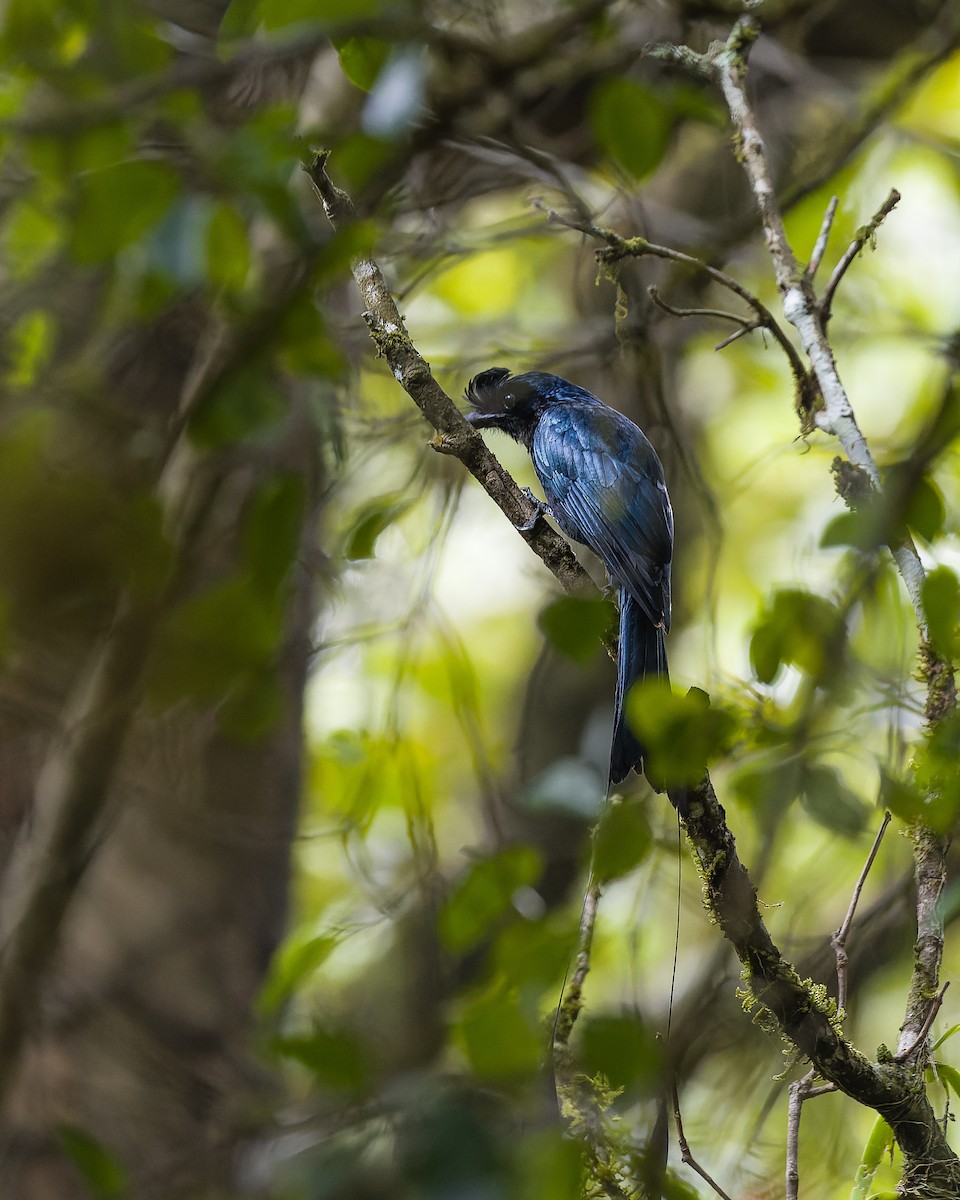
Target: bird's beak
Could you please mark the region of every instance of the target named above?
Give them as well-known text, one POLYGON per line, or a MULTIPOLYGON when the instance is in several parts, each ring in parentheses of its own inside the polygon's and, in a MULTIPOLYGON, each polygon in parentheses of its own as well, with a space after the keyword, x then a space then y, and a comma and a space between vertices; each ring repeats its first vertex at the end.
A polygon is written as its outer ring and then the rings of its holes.
POLYGON ((499 414, 487 413, 472 408, 463 414, 468 423, 475 427, 484 427, 495 423, 499 414))

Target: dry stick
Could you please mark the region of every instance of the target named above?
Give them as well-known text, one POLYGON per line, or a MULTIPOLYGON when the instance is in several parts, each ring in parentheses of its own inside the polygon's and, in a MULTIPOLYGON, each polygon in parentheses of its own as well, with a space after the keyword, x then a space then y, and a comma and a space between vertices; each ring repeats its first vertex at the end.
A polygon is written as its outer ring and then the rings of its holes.
POLYGON ((885 811, 882 822, 854 889, 847 912, 841 925, 832 936, 831 941, 836 957, 837 985, 837 1007, 842 1016, 846 1007, 848 956, 846 950, 846 943, 855 913, 865 882, 874 862, 886 830, 891 820, 891 812, 885 811))
POLYGON ((949 986, 949 981, 946 981, 932 1001, 927 1015, 913 1042, 894 1056, 894 1061, 900 1063, 909 1059, 926 1041, 933 1023, 942 1005, 945 993, 949 986))
POLYGON ((667 246, 659 245, 639 236, 623 237, 612 230, 559 213, 537 199, 532 203, 546 214, 549 221, 584 233, 606 244, 606 249, 596 253, 598 261, 611 264, 627 257, 656 257, 689 266, 704 273, 710 278, 742 299, 757 314, 757 324, 769 330, 778 343, 788 359, 799 390, 806 393, 808 374, 796 350, 771 311, 751 292, 731 276, 695 257, 667 246))
MULTIPOLYGON (((833 1092, 837 1089, 832 1082, 816 1088, 811 1086, 818 1072, 812 1068, 803 1078, 791 1084, 789 1090, 786 1159, 786 1200, 797 1200, 799 1185, 799 1134, 802 1106, 806 1099, 833 1092)), ((846 951, 846 942, 866 879, 874 862, 892 815, 887 811, 854 888, 844 920, 832 936, 831 943, 836 956, 838 1013, 842 1016, 846 1005, 848 957, 846 951)), ((836 206, 832 202, 827 215, 831 218, 836 206)))
POLYGON ((828 205, 814 247, 811 257, 805 272, 807 278, 812 281, 819 267, 826 249, 839 201, 839 196, 833 195, 828 205))
POLYGON ((675 1077, 672 1081, 672 1091, 673 1113, 677 1129, 679 1147, 682 1161, 704 1180, 722 1200, 732 1200, 728 1194, 697 1161, 691 1153, 683 1128, 677 1085, 675 1077))
MULTIPOLYGON (((859 229, 854 239, 834 269, 824 290, 819 306, 822 328, 826 328, 832 314, 832 304, 838 286, 846 272, 868 243, 873 244, 879 226, 900 200, 900 193, 895 189, 891 189, 889 195, 868 223, 859 229)), ((807 277, 812 279, 812 270, 808 268, 807 277)))
POLYGON ((798 1200, 799 1188, 799 1130, 802 1105, 804 1100, 837 1091, 835 1085, 830 1083, 815 1087, 811 1086, 816 1074, 816 1070, 811 1070, 803 1078, 792 1083, 789 1088, 786 1159, 785 1200, 798 1200))

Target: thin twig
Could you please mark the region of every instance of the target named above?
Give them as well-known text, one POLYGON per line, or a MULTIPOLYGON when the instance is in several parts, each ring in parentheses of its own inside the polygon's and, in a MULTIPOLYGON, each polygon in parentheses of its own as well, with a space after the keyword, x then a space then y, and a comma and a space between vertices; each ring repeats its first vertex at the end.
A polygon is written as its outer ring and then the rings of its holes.
POLYGON ((834 1092, 838 1090, 832 1082, 813 1087, 812 1082, 817 1074, 816 1069, 811 1069, 804 1077, 789 1086, 786 1158, 785 1200, 797 1200, 799 1191, 799 1131, 802 1105, 808 1099, 834 1092))
MULTIPOLYGON (((839 284, 846 272, 867 244, 873 244, 879 226, 900 200, 900 193, 893 188, 884 202, 867 224, 858 229, 855 237, 834 269, 824 290, 819 306, 822 326, 826 328, 832 314, 832 303, 839 284)), ((812 278, 812 272, 808 267, 808 278, 812 278)))
POLYGON ((655 304, 664 311, 671 315, 682 318, 698 316, 729 320, 742 326, 741 332, 758 327, 756 321, 746 318, 741 315, 724 310, 703 307, 689 308, 674 307, 662 298, 656 285, 649 285, 647 289, 648 293, 655 304))
POLYGON ((904 1049, 898 1052, 894 1057, 893 1062, 903 1062, 909 1059, 926 1041, 933 1023, 942 1005, 945 993, 949 986, 948 980, 942 986, 930 1005, 929 1010, 921 1028, 912 1042, 904 1049))
POLYGON ((612 230, 560 213, 546 205, 540 198, 531 202, 544 213, 549 221, 586 234, 606 244, 605 248, 595 251, 598 262, 612 264, 626 257, 655 257, 683 264, 705 273, 710 278, 742 299, 757 315, 759 324, 770 331, 788 359, 799 393, 806 394, 809 389, 809 376, 797 351, 773 314, 761 300, 731 276, 696 257, 670 247, 659 245, 639 236, 625 237, 612 230))
POLYGON ((674 1076, 672 1083, 672 1092, 673 1114, 677 1130, 678 1142, 681 1154, 681 1160, 705 1181, 722 1200, 732 1200, 729 1195, 697 1161, 691 1152, 683 1128, 677 1083, 674 1076))
POLYGON ((837 983, 837 1009, 842 1013, 846 1007, 848 956, 846 950, 846 942, 865 882, 874 862, 886 830, 891 820, 891 812, 885 811, 882 822, 853 891, 847 912, 841 925, 832 936, 831 941, 836 957, 837 983))
POLYGON ((819 267, 826 249, 839 201, 839 197, 834 194, 828 204, 805 274, 808 280, 812 281, 819 267))

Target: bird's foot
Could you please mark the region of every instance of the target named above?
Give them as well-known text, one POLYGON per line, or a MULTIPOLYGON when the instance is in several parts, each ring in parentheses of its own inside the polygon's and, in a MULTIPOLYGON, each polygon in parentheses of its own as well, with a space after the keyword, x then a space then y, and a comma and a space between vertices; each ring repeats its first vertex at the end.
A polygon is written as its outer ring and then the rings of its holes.
POLYGON ((534 515, 525 522, 517 526, 518 531, 523 532, 531 532, 539 519, 550 511, 547 504, 536 496, 529 487, 524 486, 521 490, 524 494, 536 508, 534 515))

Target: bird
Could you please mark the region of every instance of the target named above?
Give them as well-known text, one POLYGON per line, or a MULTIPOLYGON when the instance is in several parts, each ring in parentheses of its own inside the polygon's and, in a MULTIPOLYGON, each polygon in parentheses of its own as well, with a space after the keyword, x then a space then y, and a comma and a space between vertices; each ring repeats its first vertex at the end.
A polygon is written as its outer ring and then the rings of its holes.
MULTIPOLYGON (((526 447, 546 498, 545 509, 566 536, 588 547, 600 558, 617 593, 619 624, 616 685, 609 774, 610 785, 620 784, 632 770, 644 770, 645 750, 624 716, 624 704, 631 687, 643 678, 669 679, 665 642, 671 620, 671 569, 674 533, 673 514, 660 459, 639 426, 583 387, 557 375, 536 371, 514 375, 504 367, 492 367, 472 377, 464 391, 471 408, 463 415, 474 428, 501 430, 526 447)), ((649 782, 660 792, 666 787, 646 771, 649 782)))

